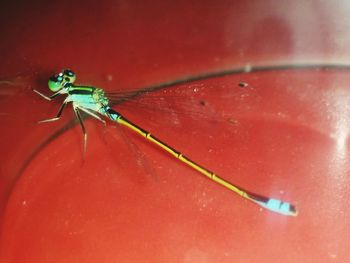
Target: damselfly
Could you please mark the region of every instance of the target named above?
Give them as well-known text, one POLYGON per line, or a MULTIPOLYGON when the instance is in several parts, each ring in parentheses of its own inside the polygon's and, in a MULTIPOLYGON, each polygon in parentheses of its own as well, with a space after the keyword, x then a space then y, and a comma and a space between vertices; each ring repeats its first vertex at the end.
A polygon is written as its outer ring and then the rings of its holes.
POLYGON ((76 116, 82 129, 84 137, 84 153, 86 149, 87 133, 81 115, 80 110, 106 124, 101 115, 112 121, 125 126, 142 136, 167 152, 177 159, 208 178, 213 181, 234 192, 243 198, 251 201, 269 210, 285 215, 292 216, 296 216, 297 212, 294 205, 280 200, 265 197, 245 190, 223 179, 211 171, 193 161, 172 147, 163 142, 149 132, 138 126, 127 119, 119 113, 111 108, 109 101, 103 89, 81 85, 74 85, 77 76, 70 70, 63 70, 62 72, 51 77, 48 82, 49 89, 54 92, 51 96, 47 96, 34 89, 37 94, 50 101, 60 95, 67 95, 58 112, 56 117, 40 121, 41 122, 49 122, 59 120, 66 105, 71 102, 76 116))

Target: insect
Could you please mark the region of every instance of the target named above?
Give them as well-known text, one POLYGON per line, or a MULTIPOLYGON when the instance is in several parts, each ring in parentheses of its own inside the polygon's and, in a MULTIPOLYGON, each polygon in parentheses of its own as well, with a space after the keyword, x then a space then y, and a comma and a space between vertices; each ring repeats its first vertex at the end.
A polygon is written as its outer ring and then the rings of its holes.
POLYGON ((167 152, 180 161, 215 182, 239 195, 243 198, 253 202, 271 211, 288 216, 297 216, 297 211, 294 205, 277 199, 268 198, 245 190, 223 179, 213 172, 191 160, 180 152, 165 143, 144 129, 133 123, 116 111, 111 108, 109 101, 103 89, 81 85, 75 85, 76 76, 73 71, 66 69, 61 72, 51 77, 48 82, 49 89, 54 92, 51 96, 47 96, 34 89, 34 91, 42 97, 50 101, 60 95, 67 95, 58 112, 56 117, 40 121, 41 122, 50 122, 59 120, 65 107, 68 103, 72 103, 73 109, 83 132, 84 137, 84 152, 86 151, 87 133, 81 115, 81 111, 104 123, 106 123, 102 116, 112 121, 125 126, 140 135, 167 152))

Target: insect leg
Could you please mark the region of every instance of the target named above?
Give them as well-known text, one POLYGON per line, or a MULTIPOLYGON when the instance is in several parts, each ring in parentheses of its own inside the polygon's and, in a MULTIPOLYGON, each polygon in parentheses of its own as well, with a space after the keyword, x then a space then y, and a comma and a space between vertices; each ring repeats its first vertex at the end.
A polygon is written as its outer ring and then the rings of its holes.
POLYGON ((104 120, 99 116, 92 111, 82 107, 78 107, 79 109, 83 111, 87 114, 95 118, 103 123, 105 124, 103 125, 106 125, 106 121, 104 120))
POLYGON ((84 140, 83 149, 84 155, 86 152, 87 135, 85 127, 82 120, 81 115, 79 111, 79 108, 77 107, 73 104, 73 109, 79 122, 83 132, 84 140))
POLYGON ((68 101, 64 101, 61 106, 56 117, 52 118, 39 121, 38 123, 50 122, 54 121, 59 120, 66 105, 67 105, 68 101))
POLYGON ((50 101, 59 95, 60 95, 60 91, 57 92, 50 96, 49 97, 34 89, 33 90, 33 91, 45 99, 50 101))

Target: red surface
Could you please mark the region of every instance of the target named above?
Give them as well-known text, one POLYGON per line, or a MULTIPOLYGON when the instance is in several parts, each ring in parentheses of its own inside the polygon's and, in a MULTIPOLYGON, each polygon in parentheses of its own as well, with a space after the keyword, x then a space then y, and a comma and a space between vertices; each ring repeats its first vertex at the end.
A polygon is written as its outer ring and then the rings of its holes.
POLYGON ((346 63, 349 59, 347 3, 336 5, 313 3, 300 5, 292 1, 277 5, 275 1, 234 4, 222 1, 218 4, 181 2, 152 4, 123 2, 74 4, 58 1, 49 4, 44 3, 1 6, 1 57, 0 74, 1 162, 0 167, 1 219, 0 262, 245 262, 349 262, 349 180, 349 70, 295 70, 255 72, 199 80, 147 95, 136 101, 146 103, 149 97, 165 98, 153 110, 144 106, 120 107, 120 111, 133 121, 230 181, 256 192, 295 203, 300 215, 295 218, 285 217, 260 209, 192 171, 134 134, 110 124, 105 129, 99 121, 87 120, 88 150, 83 163, 81 130, 77 125, 51 137, 73 118, 71 110, 67 110, 61 122, 37 125, 36 121, 53 116, 58 110, 59 102, 49 103, 30 91, 34 87, 46 93, 46 78, 63 67, 74 69, 78 75, 78 83, 91 84, 111 90, 144 87, 181 78, 246 66, 290 64, 303 62, 346 63), (240 80, 250 84, 245 88, 237 87, 240 80))

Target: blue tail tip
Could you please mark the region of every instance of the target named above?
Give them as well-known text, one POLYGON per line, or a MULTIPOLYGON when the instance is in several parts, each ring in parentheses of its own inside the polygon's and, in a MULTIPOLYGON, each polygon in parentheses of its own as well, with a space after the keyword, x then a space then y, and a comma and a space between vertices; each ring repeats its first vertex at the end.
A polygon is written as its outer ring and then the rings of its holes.
POLYGON ((296 210, 295 206, 289 203, 283 202, 279 200, 275 199, 269 199, 268 202, 263 204, 264 207, 268 209, 277 213, 278 213, 289 216, 297 216, 298 214, 297 210, 296 210))

